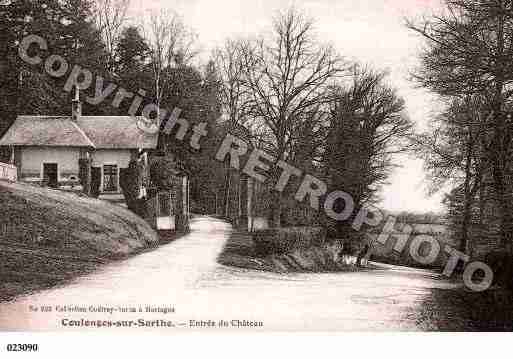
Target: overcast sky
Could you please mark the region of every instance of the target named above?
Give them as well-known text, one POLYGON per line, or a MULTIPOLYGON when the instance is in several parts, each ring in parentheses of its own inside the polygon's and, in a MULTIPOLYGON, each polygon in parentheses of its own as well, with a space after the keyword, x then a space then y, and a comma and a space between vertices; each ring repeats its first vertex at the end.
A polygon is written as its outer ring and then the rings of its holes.
MULTIPOLYGON (((390 81, 405 99, 409 116, 421 129, 428 117, 437 110, 433 96, 424 90, 416 88, 408 79, 408 71, 415 67, 417 54, 422 44, 420 39, 404 27, 404 17, 418 17, 435 9, 439 4, 439 0, 308 0, 300 1, 278 0, 250 0, 246 1, 226 0, 132 0, 131 15, 137 16, 151 9, 166 8, 174 10, 182 16, 186 24, 194 29, 205 54, 228 37, 252 34, 268 29, 273 15, 278 11, 293 5, 315 18, 319 36, 323 40, 332 42, 341 54, 350 59, 356 59, 390 71, 390 81)), ((442 210, 441 195, 427 197, 427 184, 421 161, 405 157, 397 160, 404 167, 396 169, 390 180, 391 184, 384 187, 382 207, 389 210, 434 211, 442 210)))

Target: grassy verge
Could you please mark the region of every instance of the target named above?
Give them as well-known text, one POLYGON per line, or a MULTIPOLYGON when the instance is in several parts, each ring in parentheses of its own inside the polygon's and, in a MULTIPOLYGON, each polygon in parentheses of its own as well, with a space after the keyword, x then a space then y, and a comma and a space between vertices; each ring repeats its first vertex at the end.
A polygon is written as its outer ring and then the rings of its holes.
POLYGON ((127 210, 99 200, 83 197, 68 193, 26 185, 0 182, 0 203, 2 203, 2 214, 0 218, 0 301, 9 300, 19 295, 64 283, 78 276, 90 272, 99 266, 113 260, 122 259, 158 245, 159 240, 156 232, 143 220, 127 210))
POLYGON ((505 331, 509 332, 513 330, 513 294, 509 291, 498 288, 491 289, 484 292, 473 292, 463 287, 456 289, 432 289, 431 294, 421 303, 419 312, 416 314, 417 318, 417 322, 420 328, 427 331, 438 331, 449 332, 460 331, 462 327, 467 331, 481 331, 500 332, 505 331))
POLYGON ((287 253, 264 255, 260 254, 256 247, 250 234, 246 232, 238 231, 233 231, 218 258, 220 264, 237 267, 258 270, 278 272, 316 272, 355 271, 360 269, 351 264, 346 264, 339 255, 341 249, 340 245, 336 243, 311 246, 299 249, 294 249, 287 253))
POLYGON ((220 264, 237 267, 250 269, 272 271, 275 269, 273 265, 263 258, 259 258, 256 254, 256 250, 251 237, 248 233, 233 231, 231 234, 217 260, 220 264))

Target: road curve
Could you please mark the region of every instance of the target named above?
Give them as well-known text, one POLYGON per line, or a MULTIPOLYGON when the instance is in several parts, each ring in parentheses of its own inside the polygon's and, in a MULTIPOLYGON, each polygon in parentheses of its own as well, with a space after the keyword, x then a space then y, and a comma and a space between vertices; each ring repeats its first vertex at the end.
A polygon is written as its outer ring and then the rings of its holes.
POLYGON ((130 259, 111 264, 92 274, 82 277, 63 287, 47 290, 28 296, 19 298, 15 302, 0 304, 0 330, 63 330, 68 331, 101 330, 162 330, 169 331, 198 330, 219 330, 219 320, 227 324, 222 330, 286 330, 290 331, 371 330, 416 330, 433 329, 418 315, 433 289, 450 289, 456 286, 432 272, 391 267, 378 270, 352 273, 300 274, 278 274, 227 267, 217 263, 216 259, 231 231, 229 224, 211 217, 198 217, 191 222, 191 233, 173 242, 130 259), (140 323, 136 325, 101 327, 84 327, 84 321, 97 321, 114 323, 120 321, 140 323), (154 312, 155 308, 175 308, 171 313, 154 312), (82 326, 68 326, 75 322, 82 326), (107 308, 115 308, 111 313, 107 308), (133 309, 137 312, 125 312, 133 309), (51 311, 40 311, 46 308, 51 311))

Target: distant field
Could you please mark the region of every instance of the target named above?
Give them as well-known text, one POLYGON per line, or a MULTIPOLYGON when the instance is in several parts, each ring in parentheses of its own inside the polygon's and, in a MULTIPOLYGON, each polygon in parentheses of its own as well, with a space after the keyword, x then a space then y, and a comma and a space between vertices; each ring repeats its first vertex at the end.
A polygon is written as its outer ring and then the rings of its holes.
POLYGON ((419 223, 415 223, 413 224, 409 224, 413 226, 415 234, 416 233, 428 234, 437 235, 444 235, 448 233, 448 227, 447 225, 439 224, 429 224, 419 223))
MULTIPOLYGON (((385 246, 375 241, 373 243, 373 259, 387 263, 419 267, 427 267, 420 265, 413 260, 409 254, 409 247, 412 239, 418 235, 428 235, 434 237, 440 243, 442 250, 437 261, 428 267, 440 267, 444 265, 448 257, 447 253, 444 253, 443 248, 448 245, 454 248, 458 248, 459 242, 452 234, 447 225, 435 223, 436 224, 418 223, 397 223, 394 230, 387 232, 391 235, 385 246), (393 250, 396 240, 393 234, 401 235, 404 224, 414 227, 412 233, 401 255, 393 250)), ((381 230, 377 229, 368 234, 372 239, 376 239, 381 230)), ((429 250, 429 244, 420 248, 421 254, 427 254, 429 250)))

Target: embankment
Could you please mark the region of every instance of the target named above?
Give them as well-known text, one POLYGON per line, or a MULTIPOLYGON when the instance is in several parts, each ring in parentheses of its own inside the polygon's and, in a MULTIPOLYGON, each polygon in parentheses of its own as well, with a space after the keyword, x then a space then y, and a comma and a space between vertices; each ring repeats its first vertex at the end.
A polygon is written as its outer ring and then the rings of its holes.
POLYGON ((110 261, 125 258, 158 245, 158 237, 155 231, 143 220, 126 209, 98 200, 59 191, 21 184, 0 182, 0 202, 2 206, 0 220, 0 301, 8 300, 18 295, 64 283, 78 276, 89 272, 110 261))
POLYGON ((314 228, 284 228, 280 230, 280 234, 263 231, 257 234, 257 239, 253 240, 253 235, 246 232, 233 232, 227 242, 222 252, 217 259, 220 264, 251 269, 278 272, 319 272, 352 271, 358 270, 354 264, 354 257, 345 256, 341 259, 342 244, 338 241, 328 241, 322 231, 314 228))

